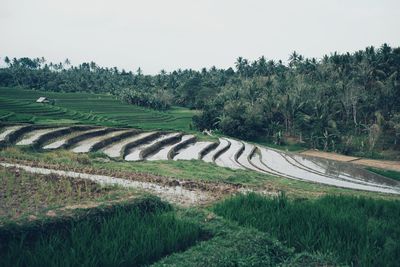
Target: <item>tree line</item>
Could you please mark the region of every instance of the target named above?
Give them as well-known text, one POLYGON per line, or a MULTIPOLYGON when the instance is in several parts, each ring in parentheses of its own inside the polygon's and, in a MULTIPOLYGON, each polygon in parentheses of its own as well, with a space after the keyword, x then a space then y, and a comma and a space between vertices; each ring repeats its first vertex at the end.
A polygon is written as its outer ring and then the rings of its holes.
POLYGON ((268 60, 263 56, 253 62, 239 56, 235 63, 235 68, 221 69, 214 67, 197 71, 189 69, 173 71, 169 73, 163 70, 155 75, 145 75, 140 68, 134 73, 116 68, 103 68, 93 62, 72 66, 68 60, 59 64, 48 63, 42 58, 5 59, 6 67, 0 69, 0 86, 19 86, 37 89, 65 92, 83 91, 97 93, 110 93, 129 103, 162 110, 168 109, 172 104, 202 110, 201 114, 193 118, 193 125, 199 129, 215 129, 232 136, 250 140, 268 140, 281 145, 289 136, 311 147, 348 153, 370 152, 376 149, 399 149, 400 137, 400 49, 384 44, 380 48, 371 47, 351 53, 333 53, 320 59, 306 58, 295 52, 291 53, 287 65, 280 61, 268 60))

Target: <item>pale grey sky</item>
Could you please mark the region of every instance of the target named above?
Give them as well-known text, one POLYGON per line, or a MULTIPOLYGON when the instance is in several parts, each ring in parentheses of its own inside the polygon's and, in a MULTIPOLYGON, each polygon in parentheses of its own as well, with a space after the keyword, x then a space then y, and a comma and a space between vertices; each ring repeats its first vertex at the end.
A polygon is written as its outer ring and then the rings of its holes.
POLYGON ((385 42, 392 46, 400 46, 400 0, 285 0, 281 1, 257 0, 119 0, 0 0, 0 56, 2 61, 4 56, 17 57, 44 57, 50 61, 58 62, 68 58, 75 64, 87 61, 94 61, 100 65, 110 67, 115 66, 129 70, 135 70, 140 66, 147 73, 154 74, 163 69, 170 71, 179 68, 225 67, 234 66, 235 59, 240 56, 253 60, 263 55, 270 59, 278 59, 287 60, 290 53, 294 50, 308 57, 321 57, 335 51, 342 52, 360 50, 370 45, 379 46, 385 42))

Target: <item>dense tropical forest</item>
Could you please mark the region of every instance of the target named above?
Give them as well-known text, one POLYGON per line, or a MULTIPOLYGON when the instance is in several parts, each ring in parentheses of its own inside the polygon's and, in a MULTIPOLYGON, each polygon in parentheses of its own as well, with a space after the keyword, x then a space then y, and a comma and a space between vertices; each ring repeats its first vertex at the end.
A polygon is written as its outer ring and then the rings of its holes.
POLYGON ((235 68, 221 69, 214 67, 197 71, 189 69, 172 71, 168 73, 162 69, 158 75, 145 75, 139 67, 135 73, 115 68, 103 68, 92 62, 73 66, 68 59, 61 63, 56 64, 48 62, 43 58, 3 58, 7 66, 0 69, 0 86, 28 88, 61 92, 79 92, 108 93, 116 96, 125 102, 164 111, 174 105, 203 110, 200 114, 193 118, 193 126, 199 129, 213 129, 238 138, 274 143, 279 145, 292 140, 305 146, 351 154, 369 154, 379 150, 400 150, 400 49, 384 44, 378 48, 371 47, 351 53, 325 55, 322 59, 306 58, 295 52, 291 53, 287 65, 280 61, 268 60, 263 56, 253 62, 239 56, 235 63, 235 68))

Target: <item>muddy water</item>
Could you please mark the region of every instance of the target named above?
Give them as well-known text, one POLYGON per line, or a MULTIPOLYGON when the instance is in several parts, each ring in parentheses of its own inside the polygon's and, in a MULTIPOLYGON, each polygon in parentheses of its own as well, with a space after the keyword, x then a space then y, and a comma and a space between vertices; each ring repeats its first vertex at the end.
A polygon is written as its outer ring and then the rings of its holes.
MULTIPOLYGON (((250 160, 250 164, 251 162, 252 166, 259 170, 259 171, 264 173, 271 174, 279 176, 287 177, 289 176, 287 176, 272 169, 262 163, 260 154, 257 153, 256 152, 250 160)), ((292 177, 288 177, 290 178, 292 178, 292 177)))
POLYGON ((324 170, 327 175, 334 177, 348 177, 365 183, 369 183, 382 185, 390 187, 395 186, 400 187, 400 182, 378 175, 357 167, 350 163, 339 162, 330 160, 311 157, 308 156, 296 155, 296 159, 303 162, 312 162, 319 167, 324 170))
POLYGON ((147 133, 143 133, 124 139, 121 141, 110 145, 103 149, 103 152, 110 157, 117 157, 122 156, 123 148, 128 144, 144 138, 155 133, 156 132, 145 132, 147 133))
POLYGON ((222 140, 226 140, 230 142, 231 144, 230 148, 219 156, 215 161, 215 162, 218 166, 225 167, 233 169, 245 169, 237 162, 236 161, 235 157, 239 152, 240 150, 243 146, 242 142, 237 141, 237 140, 225 138, 220 138, 220 143, 222 140))
POLYGON ((4 141, 7 137, 7 136, 16 131, 20 129, 25 126, 19 125, 15 125, 17 126, 13 126, 5 127, 4 129, 0 134, 0 141, 4 141))
POLYGON ((203 161, 210 162, 214 162, 213 158, 217 153, 225 148, 229 145, 229 143, 228 141, 224 139, 220 139, 220 143, 219 144, 215 149, 211 151, 203 157, 203 161))
POLYGON ((54 131, 65 129, 69 128, 67 127, 64 127, 60 128, 54 128, 46 129, 34 130, 24 135, 20 141, 15 144, 17 145, 31 145, 41 137, 42 135, 53 132, 54 131))
POLYGON ((97 175, 67 171, 58 170, 27 166, 25 165, 5 163, 0 162, 0 166, 7 167, 15 167, 31 173, 46 174, 44 175, 54 174, 66 177, 85 179, 93 181, 103 185, 116 185, 124 187, 140 189, 157 195, 167 201, 187 206, 204 203, 212 197, 205 192, 199 191, 188 190, 180 186, 166 186, 153 183, 136 181, 129 180, 103 175, 97 175))
POLYGON ((194 138, 194 135, 184 135, 181 140, 181 141, 175 144, 169 145, 166 146, 157 152, 157 153, 150 156, 145 159, 147 160, 153 161, 156 160, 168 160, 168 154, 171 150, 172 149, 178 145, 190 139, 194 138))
POLYGON ((174 160, 195 160, 200 158, 200 152, 213 143, 214 142, 196 142, 196 143, 188 145, 187 147, 179 151, 177 155, 174 158, 174 160))
POLYGON ((70 138, 80 135, 100 130, 102 129, 90 129, 92 130, 82 131, 78 131, 63 137, 59 139, 44 146, 43 149, 57 149, 63 146, 70 138))
POLYGON ((295 155, 290 155, 286 153, 280 151, 276 151, 276 152, 281 154, 289 163, 301 169, 308 171, 331 178, 342 180, 346 180, 351 182, 369 185, 376 186, 376 185, 381 186, 385 186, 383 185, 378 183, 373 183, 363 180, 356 179, 349 175, 344 174, 339 172, 334 175, 330 175, 327 173, 325 168, 322 168, 315 164, 311 161, 307 159, 303 159, 300 164, 300 158, 295 155))
POLYGON ((119 131, 114 131, 110 133, 103 135, 94 137, 87 139, 84 140, 78 143, 72 150, 73 152, 78 153, 85 153, 89 152, 94 145, 106 139, 111 138, 123 133, 127 132, 127 130, 121 130, 119 131))
POLYGON ((168 138, 173 137, 177 135, 179 135, 179 133, 173 133, 169 134, 163 135, 162 136, 158 138, 147 144, 144 144, 137 147, 132 148, 128 155, 125 158, 125 160, 130 161, 138 161, 143 159, 140 156, 141 151, 145 150, 144 149, 149 147, 155 144, 168 138))
POLYGON ((356 183, 344 180, 337 179, 328 177, 311 172, 307 171, 289 163, 281 154, 277 152, 267 148, 259 147, 261 154, 261 162, 271 169, 280 173, 289 178, 293 178, 308 181, 326 184, 340 187, 370 191, 379 192, 400 194, 400 188, 385 188, 375 184, 375 186, 356 183))
POLYGON ((267 173, 261 170, 262 169, 257 168, 254 166, 252 164, 249 160, 251 152, 252 152, 255 147, 254 145, 244 142, 243 141, 244 147, 245 145, 244 150, 237 160, 239 164, 240 164, 247 169, 253 170, 258 172, 267 173))

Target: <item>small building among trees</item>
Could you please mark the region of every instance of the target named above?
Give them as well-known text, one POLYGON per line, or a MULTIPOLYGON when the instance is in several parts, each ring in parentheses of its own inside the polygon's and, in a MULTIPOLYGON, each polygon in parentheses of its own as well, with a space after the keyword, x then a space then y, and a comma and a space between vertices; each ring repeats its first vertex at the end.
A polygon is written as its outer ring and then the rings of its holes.
POLYGON ((39 97, 36 101, 36 103, 50 103, 50 100, 46 97, 39 97))

